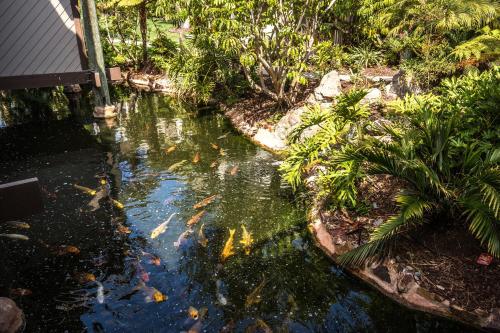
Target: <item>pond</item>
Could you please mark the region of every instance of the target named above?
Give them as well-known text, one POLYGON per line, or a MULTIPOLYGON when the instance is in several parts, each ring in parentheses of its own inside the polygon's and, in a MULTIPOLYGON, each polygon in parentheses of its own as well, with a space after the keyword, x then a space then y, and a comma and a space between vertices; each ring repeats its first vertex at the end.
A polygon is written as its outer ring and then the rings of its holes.
POLYGON ((0 238, 0 296, 11 296, 26 313, 27 331, 62 332, 321 332, 435 332, 472 330, 452 322, 403 308, 338 268, 314 246, 307 229, 305 208, 277 173, 278 159, 234 132, 226 119, 214 110, 193 110, 174 99, 150 94, 135 93, 117 103, 121 110, 118 119, 105 122, 80 122, 67 118, 33 121, 14 126, 5 121, 0 133, 2 160, 0 164, 0 183, 36 176, 40 179, 46 211, 25 220, 32 227, 20 230, 11 225, 0 225, 0 233, 19 233, 29 237, 28 241, 0 238), (114 203, 106 198, 89 206, 93 196, 75 185, 108 192, 114 203), (234 229, 234 253, 226 258, 220 257, 231 233, 234 229), (252 235, 253 243, 247 248, 242 244, 243 226, 252 235), (151 237, 154 230, 168 220, 165 228, 151 237))

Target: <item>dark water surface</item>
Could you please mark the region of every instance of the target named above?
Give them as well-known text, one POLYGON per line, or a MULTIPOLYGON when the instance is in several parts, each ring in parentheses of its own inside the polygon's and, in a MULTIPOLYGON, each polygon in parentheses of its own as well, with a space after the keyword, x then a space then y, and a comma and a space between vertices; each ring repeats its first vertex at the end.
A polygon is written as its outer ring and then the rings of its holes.
POLYGON ((142 95, 119 103, 122 109, 118 121, 82 124, 68 119, 36 122, 11 127, 4 118, 4 128, 0 130, 0 183, 36 176, 41 182, 46 208, 46 212, 24 220, 32 226, 27 231, 0 224, 0 233, 20 233, 30 237, 29 242, 0 238, 0 296, 11 296, 25 312, 28 332, 220 332, 225 326, 226 332, 265 332, 264 325, 277 332, 455 332, 472 330, 446 320, 404 309, 336 267, 313 245, 306 227, 305 209, 297 203, 289 188, 283 184, 277 171, 278 159, 235 133, 220 114, 187 109, 177 101, 153 95, 142 95), (73 183, 98 190, 101 179, 105 179, 111 196, 123 204, 123 210, 103 199, 95 212, 87 205, 92 196, 74 188, 73 183), (230 229, 235 229, 235 253, 222 264, 220 256, 230 229), (203 209, 207 211, 178 248, 173 244, 187 230, 186 221, 203 209), (249 256, 241 248, 242 225, 252 234, 255 241, 249 256), (174 213, 167 230, 152 240, 151 231, 174 213), (194 209, 193 205, 210 195, 218 195, 214 202, 201 209, 194 209), (205 248, 198 242, 201 224, 208 242, 205 248), (200 318, 196 320, 188 316, 189 307, 197 308, 200 318), (169 167, 183 160, 187 161, 175 171, 168 171, 169 167), (32 295, 19 296, 18 288, 30 289, 32 295), (169 297, 164 301, 155 303, 155 294, 169 297), (165 149, 175 145, 177 149, 167 154, 165 149), (197 152, 201 161, 192 163, 197 152), (222 147, 223 155, 211 145, 222 147), (254 300, 247 301, 253 291, 254 300))

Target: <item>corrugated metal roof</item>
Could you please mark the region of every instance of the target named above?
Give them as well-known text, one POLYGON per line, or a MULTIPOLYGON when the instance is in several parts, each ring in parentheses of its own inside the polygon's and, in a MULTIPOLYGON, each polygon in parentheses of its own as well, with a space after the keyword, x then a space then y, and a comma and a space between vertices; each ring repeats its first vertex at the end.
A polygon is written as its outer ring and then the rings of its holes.
POLYGON ((39 74, 76 72, 82 70, 81 60, 77 40, 74 20, 70 0, 0 0, 0 77, 39 74))

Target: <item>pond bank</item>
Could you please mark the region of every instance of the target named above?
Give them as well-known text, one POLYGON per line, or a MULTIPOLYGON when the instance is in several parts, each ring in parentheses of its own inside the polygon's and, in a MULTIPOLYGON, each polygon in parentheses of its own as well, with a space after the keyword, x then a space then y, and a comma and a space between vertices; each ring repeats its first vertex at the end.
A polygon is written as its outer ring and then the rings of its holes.
MULTIPOLYGON (((439 247, 436 240, 430 241, 427 233, 424 240, 420 242, 414 239, 405 240, 404 246, 398 245, 399 256, 389 258, 380 263, 368 265, 362 268, 345 268, 351 273, 392 299, 407 307, 445 317, 483 329, 500 332, 500 305, 497 300, 498 291, 494 289, 495 279, 500 275, 500 266, 495 262, 488 267, 482 267, 476 264, 474 256, 479 255, 480 247, 468 245, 457 253, 453 251, 455 245, 461 246, 459 239, 453 244, 454 239, 445 245, 452 248, 450 253, 433 251, 439 247)), ((300 116, 306 109, 306 104, 316 103, 325 108, 331 106, 332 100, 342 89, 341 75, 328 79, 329 72, 305 102, 290 109, 274 124, 268 124, 264 119, 271 116, 266 110, 266 104, 258 98, 243 100, 231 106, 224 105, 220 108, 235 128, 253 142, 270 151, 281 155, 287 147, 286 139, 291 130, 300 122, 300 116), (260 105, 256 113, 249 105, 260 105), (324 92, 334 92, 329 95, 324 92)), ((323 200, 318 199, 317 190, 313 184, 314 170, 307 190, 313 199, 308 214, 309 227, 319 248, 337 263, 337 256, 357 246, 356 242, 345 231, 352 228, 349 216, 335 212, 329 212, 323 200)), ((367 103, 377 103, 395 96, 388 93, 389 89, 380 94, 383 89, 373 88, 369 91, 367 103)), ((387 187, 385 201, 392 201, 392 196, 398 188, 396 184, 384 184, 389 179, 380 181, 387 187)), ((382 217, 387 218, 388 209, 383 214, 373 219, 376 223, 382 217)), ((452 234, 449 238, 459 237, 460 229, 452 234)), ((465 239, 466 243, 476 241, 465 239)))

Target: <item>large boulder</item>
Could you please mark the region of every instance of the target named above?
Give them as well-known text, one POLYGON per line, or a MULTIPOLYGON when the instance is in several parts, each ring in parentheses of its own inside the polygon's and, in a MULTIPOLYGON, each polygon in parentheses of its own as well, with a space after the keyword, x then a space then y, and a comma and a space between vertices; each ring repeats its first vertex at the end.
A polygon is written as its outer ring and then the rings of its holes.
POLYGON ((341 80, 338 72, 334 70, 325 75, 322 79, 318 87, 314 90, 314 94, 317 101, 321 101, 334 99, 336 96, 340 95, 341 91, 341 80))
POLYGON ((21 309, 19 309, 14 301, 8 298, 0 297, 0 333, 14 333, 22 331, 22 328, 24 324, 24 315, 21 309))

